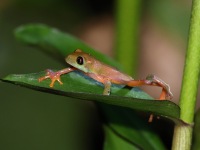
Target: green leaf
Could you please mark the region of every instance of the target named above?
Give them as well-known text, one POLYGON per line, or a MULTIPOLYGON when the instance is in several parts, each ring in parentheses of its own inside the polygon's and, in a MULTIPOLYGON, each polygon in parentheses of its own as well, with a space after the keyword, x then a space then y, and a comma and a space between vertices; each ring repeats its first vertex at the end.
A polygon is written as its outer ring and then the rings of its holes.
POLYGON ((108 126, 104 126, 104 130, 106 131, 105 134, 106 134, 105 137, 104 150, 117 150, 128 149, 135 150, 142 149, 138 146, 136 146, 129 141, 128 141, 125 139, 124 139, 114 131, 110 128, 108 126))
MULTIPOLYGON (((135 111, 134 111, 130 109, 124 109, 123 107, 108 105, 100 105, 101 109, 102 107, 104 111, 103 113, 106 120, 106 124, 110 130, 113 132, 105 133, 105 134, 112 137, 112 141, 117 140, 118 142, 109 143, 109 147, 116 147, 123 149, 125 149, 124 146, 127 146, 127 150, 131 145, 140 149, 144 149, 149 150, 149 149, 154 150, 163 150, 165 149, 162 142, 160 141, 158 136, 153 132, 151 128, 149 128, 150 124, 146 121, 148 120, 141 119, 141 116, 138 116, 135 111), (120 144, 124 143, 123 144, 123 145, 120 144), (123 119, 121 118, 124 117, 123 119)), ((104 147, 107 148, 109 148, 108 147, 104 147)))
POLYGON ((149 100, 137 99, 140 98, 148 98, 150 97, 138 88, 133 88, 131 89, 120 86, 113 85, 112 89, 112 95, 108 96, 102 95, 103 85, 89 78, 78 72, 73 72, 62 76, 63 85, 55 84, 54 88, 49 87, 50 80, 46 80, 40 83, 38 82, 38 78, 45 75, 45 71, 40 73, 36 73, 20 75, 10 75, 4 78, 3 81, 8 82, 38 90, 66 96, 83 100, 92 101, 114 105, 121 107, 116 107, 108 105, 99 104, 99 107, 102 109, 106 119, 108 121, 106 124, 112 127, 114 131, 120 135, 121 137, 117 137, 118 141, 121 139, 124 144, 124 138, 128 139, 130 142, 126 143, 130 146, 130 145, 134 146, 135 144, 144 149, 164 149, 158 137, 154 133, 150 132, 149 126, 143 126, 144 122, 147 124, 147 120, 142 123, 139 117, 135 116, 133 111, 129 110, 129 108, 131 109, 143 111, 156 113, 157 115, 161 115, 166 117, 177 118, 179 115, 179 111, 172 111, 174 110, 178 110, 178 106, 173 103, 169 101, 163 101, 163 102, 155 100, 149 100), (121 108, 123 107, 128 108, 128 109, 121 108), (125 96, 123 97, 119 95, 125 96), (139 98, 132 98, 137 97, 139 98))
MULTIPOLYGON (((75 98, 85 100, 100 102, 98 106, 100 107, 106 120, 106 124, 114 130, 120 137, 118 140, 126 138, 133 145, 139 146, 144 149, 164 149, 162 143, 158 137, 154 132, 151 132, 148 126, 144 126, 144 122, 142 122, 140 118, 136 116, 133 110, 139 110, 148 112, 152 112, 163 116, 181 122, 178 120, 179 116, 179 107, 175 104, 170 101, 152 101, 151 102, 152 98, 142 91, 137 88, 129 88, 121 86, 113 85, 111 91, 112 89, 112 94, 110 96, 106 96, 102 95, 103 88, 102 84, 95 81, 78 72, 75 72, 64 75, 61 78, 64 84, 62 86, 57 83, 55 84, 54 88, 49 88, 50 80, 46 80, 40 83, 37 81, 39 77, 43 76, 45 73, 41 72, 37 73, 22 75, 10 75, 1 80, 8 82, 38 90, 57 94, 75 98), (144 99, 150 99, 148 100, 142 100, 144 99), (110 105, 104 105, 107 104, 112 104, 110 105)), ((100 60, 108 64, 119 68, 117 63, 111 59, 95 51, 83 43, 79 40, 71 36, 72 35, 65 34, 55 29, 41 24, 37 25, 31 24, 32 25, 22 26, 16 30, 15 34, 17 39, 27 44, 42 48, 42 50, 49 54, 55 58, 63 58, 58 60, 63 62, 65 56, 72 52, 78 48, 82 49, 86 52, 94 56, 100 60)), ((106 133, 110 131, 105 130, 106 133)), ((144 121, 147 123, 147 120, 144 121)), ((117 146, 120 148, 120 145, 117 146)))
POLYGON ((6 77, 1 80, 34 89, 48 92, 52 92, 56 94, 63 95, 74 98, 105 103, 120 106, 142 111, 151 112, 163 116, 171 118, 179 118, 179 107, 171 101, 145 100, 143 99, 151 98, 145 93, 137 88, 131 88, 133 89, 128 88, 118 85, 113 85, 111 89, 112 94, 109 96, 102 95, 103 89, 103 85, 100 83, 84 75, 79 72, 74 72, 67 74, 63 75, 61 79, 64 84, 59 86, 59 83, 56 83, 53 88, 49 88, 50 80, 48 79, 38 83, 38 78, 44 76, 46 72, 41 72, 39 73, 25 74, 17 75, 13 74, 6 77))

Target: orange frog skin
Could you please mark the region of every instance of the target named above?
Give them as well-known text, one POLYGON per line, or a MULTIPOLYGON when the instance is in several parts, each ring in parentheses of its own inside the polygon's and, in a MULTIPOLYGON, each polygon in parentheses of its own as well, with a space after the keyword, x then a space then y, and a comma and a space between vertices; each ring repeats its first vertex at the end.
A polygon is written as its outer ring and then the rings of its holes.
MULTIPOLYGON (((131 77, 117 70, 116 69, 105 64, 96 59, 89 54, 86 53, 79 49, 77 49, 72 53, 68 55, 65 59, 68 64, 72 66, 71 67, 60 70, 61 71, 53 72, 54 71, 48 69, 47 72, 46 76, 39 78, 39 82, 40 82, 45 79, 50 78, 51 80, 50 87, 54 86, 55 81, 57 81, 61 84, 63 84, 60 79, 60 75, 65 74, 66 74, 75 70, 78 70, 82 72, 86 75, 94 79, 95 80, 104 84, 104 88, 103 95, 110 95, 110 92, 111 84, 117 84, 126 85, 132 87, 145 85, 152 86, 158 86, 162 88, 162 91, 158 100, 161 100, 172 99, 173 96, 170 90, 170 89, 169 85, 156 76, 154 75, 149 75, 143 80, 135 80, 131 77)), ((151 116, 149 121, 153 120, 152 119, 152 114, 151 116)))

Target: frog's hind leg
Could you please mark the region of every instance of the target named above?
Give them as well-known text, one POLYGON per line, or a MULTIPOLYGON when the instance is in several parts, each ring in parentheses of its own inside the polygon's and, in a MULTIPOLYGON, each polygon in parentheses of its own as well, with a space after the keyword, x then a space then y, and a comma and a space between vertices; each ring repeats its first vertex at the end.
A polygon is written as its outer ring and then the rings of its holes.
POLYGON ((153 75, 149 75, 145 78, 147 79, 141 80, 132 80, 127 82, 127 85, 132 87, 139 86, 157 86, 162 88, 162 91, 159 98, 157 99, 160 100, 168 100, 172 99, 173 95, 170 90, 170 89, 169 85, 159 78, 157 76, 153 75))
MULTIPOLYGON (((137 86, 141 86, 145 85, 150 86, 158 86, 162 88, 162 91, 158 99, 159 100, 165 100, 169 99, 168 100, 172 99, 173 95, 170 90, 170 89, 169 85, 162 80, 156 76, 151 74, 152 75, 148 75, 145 80, 132 80, 127 83, 127 85, 132 87, 137 86)), ((153 118, 153 114, 151 114, 149 118, 149 122, 152 122, 153 118)))

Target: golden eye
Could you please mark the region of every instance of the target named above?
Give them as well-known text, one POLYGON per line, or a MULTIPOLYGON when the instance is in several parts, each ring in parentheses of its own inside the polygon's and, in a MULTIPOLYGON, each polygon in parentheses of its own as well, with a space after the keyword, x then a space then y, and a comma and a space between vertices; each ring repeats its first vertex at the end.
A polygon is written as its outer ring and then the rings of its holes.
POLYGON ((84 61, 82 57, 80 56, 78 56, 76 60, 76 61, 79 65, 83 65, 84 61))

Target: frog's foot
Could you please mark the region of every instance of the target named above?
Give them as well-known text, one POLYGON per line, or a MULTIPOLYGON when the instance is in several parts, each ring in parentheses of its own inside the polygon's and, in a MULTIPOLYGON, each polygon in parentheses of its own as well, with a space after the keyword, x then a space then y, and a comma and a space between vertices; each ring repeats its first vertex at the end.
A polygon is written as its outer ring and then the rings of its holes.
POLYGON ((55 81, 57 81, 61 84, 63 84, 61 81, 60 77, 61 73, 58 71, 59 72, 55 72, 49 69, 46 70, 46 75, 42 77, 41 77, 37 80, 40 82, 46 79, 50 78, 51 80, 51 82, 49 86, 52 87, 54 86, 55 81))
POLYGON ((170 86, 162 80, 156 76, 152 74, 151 74, 146 77, 146 81, 148 82, 147 84, 158 86, 162 87, 163 89, 161 95, 162 99, 169 99, 169 100, 173 98, 173 95, 171 91, 170 90, 170 86))

